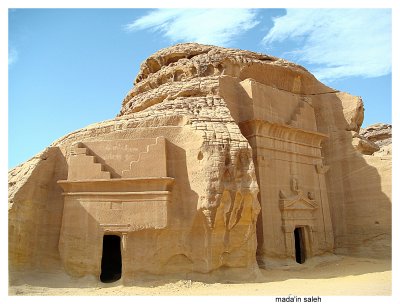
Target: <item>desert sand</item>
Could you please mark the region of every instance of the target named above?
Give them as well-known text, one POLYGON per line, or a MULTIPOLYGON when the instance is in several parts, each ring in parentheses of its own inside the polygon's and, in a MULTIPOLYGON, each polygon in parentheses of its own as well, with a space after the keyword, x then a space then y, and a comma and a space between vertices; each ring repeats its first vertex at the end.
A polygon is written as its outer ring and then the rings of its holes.
POLYGON ((391 295, 392 276, 391 261, 387 259, 371 259, 342 256, 335 256, 324 260, 314 259, 296 268, 286 269, 276 269, 260 270, 259 277, 251 282, 232 282, 208 283, 191 280, 179 280, 167 279, 138 283, 133 286, 124 286, 119 282, 109 284, 93 282, 92 287, 81 287, 84 281, 88 286, 88 279, 72 280, 63 274, 51 279, 37 275, 18 280, 9 290, 9 295, 33 295, 38 296, 55 295, 62 296, 89 295, 98 296, 102 295, 113 296, 121 295, 156 296, 176 296, 180 295, 197 296, 211 295, 216 296, 228 296, 232 295, 251 296, 255 295, 276 296, 294 295, 301 296, 311 295, 316 296, 371 296, 376 295, 387 296, 391 295))

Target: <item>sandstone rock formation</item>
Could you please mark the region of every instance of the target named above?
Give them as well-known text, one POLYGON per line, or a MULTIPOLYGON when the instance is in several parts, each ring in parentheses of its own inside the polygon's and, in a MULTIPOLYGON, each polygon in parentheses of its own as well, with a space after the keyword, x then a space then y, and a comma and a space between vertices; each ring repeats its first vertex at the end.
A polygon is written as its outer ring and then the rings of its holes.
POLYGON ((376 145, 380 149, 375 151, 374 150, 374 155, 392 155, 392 126, 389 124, 377 123, 360 130, 360 135, 376 145))
POLYGON ((380 159, 360 152, 371 149, 359 134, 364 112, 362 99, 332 89, 321 83, 303 67, 271 56, 245 51, 188 43, 173 46, 159 51, 148 58, 142 65, 133 87, 123 101, 120 113, 114 119, 94 124, 64 136, 37 156, 9 172, 9 261, 11 273, 34 271, 64 271, 75 277, 87 275, 102 278, 111 273, 104 281, 122 278, 126 283, 144 274, 199 273, 207 274, 219 269, 241 269, 241 275, 255 273, 258 268, 303 263, 314 256, 334 253, 377 256, 390 255, 391 237, 391 158, 380 159), (108 271, 107 263, 114 264, 108 271))

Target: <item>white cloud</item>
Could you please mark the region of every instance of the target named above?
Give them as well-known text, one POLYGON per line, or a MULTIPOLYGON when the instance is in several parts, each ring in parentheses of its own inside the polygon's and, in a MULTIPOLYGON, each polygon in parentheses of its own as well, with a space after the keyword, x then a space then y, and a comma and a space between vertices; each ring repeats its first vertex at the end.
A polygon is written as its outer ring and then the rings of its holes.
POLYGON ((239 35, 259 24, 256 18, 256 11, 251 9, 157 9, 127 25, 126 30, 131 31, 149 29, 161 32, 164 36, 173 42, 194 42, 224 46, 228 45, 239 35))
POLYGON ((291 60, 311 65, 307 67, 321 80, 330 81, 336 79, 353 76, 372 77, 382 76, 391 72, 391 9, 288 9, 286 15, 274 19, 274 25, 264 38, 263 43, 267 46, 275 43, 292 41, 302 46, 295 49, 289 50, 282 55, 291 60))
POLYGON ((9 48, 8 57, 8 66, 10 66, 15 63, 18 59, 18 53, 15 48, 9 48))

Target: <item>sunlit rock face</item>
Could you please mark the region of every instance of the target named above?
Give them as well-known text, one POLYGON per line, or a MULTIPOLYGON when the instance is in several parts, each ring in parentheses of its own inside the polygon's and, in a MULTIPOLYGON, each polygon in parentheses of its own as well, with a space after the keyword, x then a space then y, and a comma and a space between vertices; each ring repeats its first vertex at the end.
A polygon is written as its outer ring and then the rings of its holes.
POLYGON ((364 114, 362 99, 326 87, 303 67, 271 56, 245 51, 191 43, 186 43, 163 49, 150 56, 141 66, 133 87, 123 100, 120 113, 114 119, 94 124, 66 135, 37 156, 9 172, 9 260, 11 273, 64 271, 74 277, 93 275, 96 279, 132 281, 144 274, 159 275, 171 274, 210 275, 217 271, 241 270, 229 274, 235 276, 256 275, 259 266, 296 265, 314 257, 337 252, 365 256, 383 256, 391 245, 391 195, 390 191, 391 157, 380 160, 373 156, 375 145, 359 134, 364 114))
POLYGON ((392 155, 392 125, 380 123, 376 123, 360 130, 360 135, 376 145, 379 149, 375 149, 374 154, 376 156, 380 155, 384 156, 385 155, 392 155))

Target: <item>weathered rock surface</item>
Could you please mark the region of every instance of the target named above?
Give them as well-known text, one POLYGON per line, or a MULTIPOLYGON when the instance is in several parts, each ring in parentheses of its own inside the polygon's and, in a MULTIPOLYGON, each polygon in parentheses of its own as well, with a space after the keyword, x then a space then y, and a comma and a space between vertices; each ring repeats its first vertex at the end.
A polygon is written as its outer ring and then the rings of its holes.
POLYGON ((389 124, 377 123, 360 130, 360 135, 377 145, 379 148, 379 150, 375 151, 374 155, 392 155, 392 125, 389 124))
POLYGON ((353 132, 353 139, 352 143, 355 148, 363 154, 367 155, 371 155, 380 150, 380 148, 378 145, 356 132, 353 132))
POLYGON ((106 260, 116 252, 120 260, 112 263, 122 265, 112 274, 128 282, 144 274, 206 274, 217 270, 242 269, 241 275, 257 273, 258 264, 265 267, 301 263, 314 256, 337 252, 347 254, 371 256, 389 255, 391 243, 391 157, 382 158, 369 155, 377 148, 359 133, 364 113, 362 99, 332 89, 322 84, 303 67, 271 56, 246 51, 189 43, 176 45, 159 51, 148 58, 142 65, 133 87, 123 101, 119 115, 114 119, 94 124, 64 136, 39 155, 9 172, 9 255, 10 271, 64 271, 73 276, 93 275, 97 278, 104 274, 106 260), (116 235, 120 245, 108 249, 108 235, 116 235))
POLYGON ((387 145, 392 143, 392 126, 389 124, 377 123, 360 130, 360 134, 369 140, 374 142, 375 143, 380 147, 387 145))

